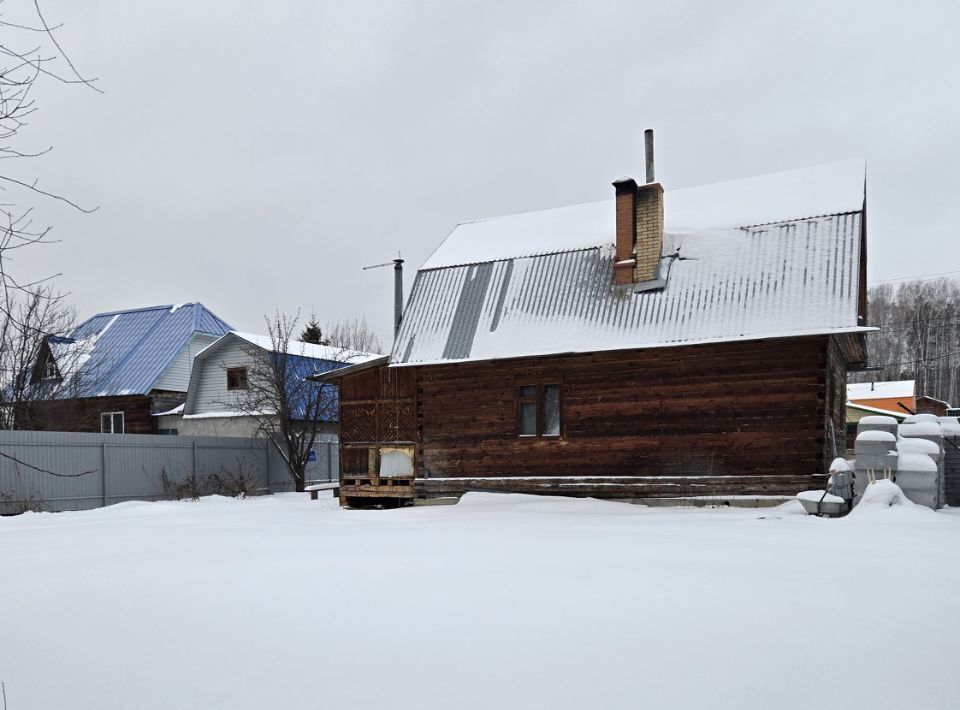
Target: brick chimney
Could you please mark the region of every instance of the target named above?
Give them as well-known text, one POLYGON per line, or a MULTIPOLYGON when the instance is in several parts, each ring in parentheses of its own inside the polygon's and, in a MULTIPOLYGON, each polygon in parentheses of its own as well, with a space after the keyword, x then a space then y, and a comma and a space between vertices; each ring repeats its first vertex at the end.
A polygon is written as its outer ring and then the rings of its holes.
POLYGON ((633 178, 622 178, 614 182, 616 198, 616 248, 614 270, 616 284, 643 283, 657 278, 662 251, 664 222, 662 185, 654 180, 653 149, 652 130, 645 132, 646 152, 646 171, 647 183, 639 187, 633 178))
POLYGON ((633 178, 621 178, 613 183, 616 196, 616 244, 614 269, 615 275, 615 283, 619 285, 633 283, 636 263, 634 252, 636 237, 636 201, 637 185, 633 178))
POLYGON ((659 183, 653 182, 638 187, 635 198, 636 211, 635 224, 636 236, 634 281, 639 283, 657 278, 663 245, 664 217, 663 186, 659 183))

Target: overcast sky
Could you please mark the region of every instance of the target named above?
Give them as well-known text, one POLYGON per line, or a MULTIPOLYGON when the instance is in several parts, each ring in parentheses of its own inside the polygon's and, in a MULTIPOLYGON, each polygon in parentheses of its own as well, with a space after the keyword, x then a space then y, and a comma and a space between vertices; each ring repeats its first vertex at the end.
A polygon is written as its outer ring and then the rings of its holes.
POLYGON ((388 346, 392 331, 392 271, 360 269, 403 253, 407 284, 432 250, 460 221, 610 198, 616 177, 643 174, 642 129, 656 130, 657 175, 667 190, 860 156, 868 165, 869 271, 871 281, 960 270, 953 211, 960 184, 959 4, 951 3, 853 3, 509 2, 288 2, 44 0, 48 21, 66 23, 57 35, 82 73, 98 77, 103 96, 79 86, 38 85, 38 107, 20 148, 55 146, 53 153, 9 171, 99 210, 87 216, 49 202, 37 202, 37 222, 53 225, 62 243, 20 258, 20 273, 59 272, 81 319, 98 311, 199 300, 238 329, 263 332, 263 315, 275 311, 315 313, 322 322, 364 315, 388 346))

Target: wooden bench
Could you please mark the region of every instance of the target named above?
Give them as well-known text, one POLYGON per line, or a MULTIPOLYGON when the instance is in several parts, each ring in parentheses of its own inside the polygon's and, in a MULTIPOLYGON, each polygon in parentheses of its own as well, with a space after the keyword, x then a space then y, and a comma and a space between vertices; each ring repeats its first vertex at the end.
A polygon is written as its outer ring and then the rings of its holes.
POLYGON ((329 490, 333 492, 332 495, 335 498, 339 498, 339 491, 340 485, 338 481, 330 481, 332 482, 311 485, 304 488, 304 492, 310 492, 310 500, 318 500, 318 495, 319 491, 324 491, 329 490))

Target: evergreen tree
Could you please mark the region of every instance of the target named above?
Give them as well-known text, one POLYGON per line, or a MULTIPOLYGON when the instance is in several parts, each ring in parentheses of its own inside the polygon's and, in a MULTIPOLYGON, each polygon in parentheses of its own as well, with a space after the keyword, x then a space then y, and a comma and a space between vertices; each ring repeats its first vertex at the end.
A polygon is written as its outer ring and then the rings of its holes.
POLYGON ((314 315, 311 318, 304 328, 299 339, 304 342, 321 345, 325 344, 323 341, 321 328, 314 315))

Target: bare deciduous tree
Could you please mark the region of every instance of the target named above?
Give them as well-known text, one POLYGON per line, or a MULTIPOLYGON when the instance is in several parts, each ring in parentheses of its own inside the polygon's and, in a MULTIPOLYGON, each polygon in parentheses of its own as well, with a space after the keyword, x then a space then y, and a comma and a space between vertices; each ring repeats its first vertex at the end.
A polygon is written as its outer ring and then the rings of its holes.
POLYGON ((109 361, 91 361, 91 353, 97 337, 75 339, 68 336, 74 329, 75 313, 57 296, 40 286, 22 294, 11 318, 0 319, 0 401, 0 429, 22 429, 45 428, 53 421, 58 430, 82 430, 100 414, 73 405, 73 399, 92 396, 110 368, 109 361))
POLYGON ((3 406, 0 412, 0 429, 14 429, 17 417, 26 417, 30 402, 51 398, 62 382, 52 357, 43 355, 44 350, 48 349, 50 337, 65 336, 73 326, 73 314, 63 307, 60 300, 41 287, 22 292, 20 297, 9 303, 11 316, 0 319, 0 379, 4 384, 1 397, 3 406))
POLYGON ((92 81, 81 76, 53 33, 60 27, 48 24, 38 0, 34 0, 33 7, 24 22, 14 22, 0 11, 0 159, 5 169, 0 172, 0 190, 11 196, 0 204, 0 361, 5 403, 0 425, 9 427, 16 405, 29 396, 44 398, 48 390, 64 386, 64 382, 54 385, 53 378, 36 378, 36 359, 49 336, 65 335, 73 317, 63 303, 63 297, 45 286, 56 274, 35 278, 20 278, 9 269, 11 258, 21 249, 50 242, 51 227, 39 227, 34 224, 34 200, 57 200, 84 212, 91 212, 60 195, 41 188, 36 179, 17 174, 16 167, 25 159, 34 158, 51 150, 51 146, 32 148, 23 146, 21 133, 28 124, 28 118, 37 108, 33 93, 40 82, 50 80, 68 84, 82 84, 98 91, 92 81))
POLYGON ((381 353, 383 348, 382 342, 368 326, 365 318, 356 318, 339 321, 326 327, 323 343, 347 350, 369 353, 381 353))
POLYGON ((325 365, 319 364, 312 346, 292 338, 298 318, 277 314, 266 321, 271 347, 269 351, 253 346, 246 349, 254 364, 249 370, 242 395, 228 404, 256 420, 260 430, 273 441, 286 461, 297 491, 303 491, 311 451, 324 424, 335 420, 337 397, 336 386, 308 380, 307 376, 349 361, 356 352, 330 346, 324 352, 325 365))
MULTIPOLYGON (((12 317, 9 311, 10 292, 22 292, 37 286, 39 282, 26 282, 15 277, 7 267, 12 253, 19 249, 49 241, 51 227, 36 227, 33 223, 33 198, 51 199, 66 203, 83 212, 91 212, 61 195, 40 188, 36 179, 15 174, 16 165, 24 159, 34 158, 50 151, 53 147, 31 148, 23 147, 21 133, 28 124, 28 117, 37 110, 34 88, 43 80, 52 80, 68 84, 83 84, 96 90, 92 81, 80 75, 54 35, 59 26, 49 26, 42 12, 39 1, 35 0, 31 25, 11 22, 0 12, 0 30, 4 31, 0 44, 0 157, 11 168, 0 172, 0 189, 11 192, 15 198, 0 205, 0 284, 4 291, 3 305, 7 317, 12 317)), ((41 281, 49 280, 53 276, 46 276, 41 281)))
POLYGON ((960 403, 960 282, 948 279, 910 281, 898 286, 886 284, 870 288, 868 295, 868 313, 871 325, 879 327, 880 331, 867 335, 870 364, 882 369, 877 372, 851 374, 851 381, 915 379, 917 395, 927 395, 956 405, 960 403))

